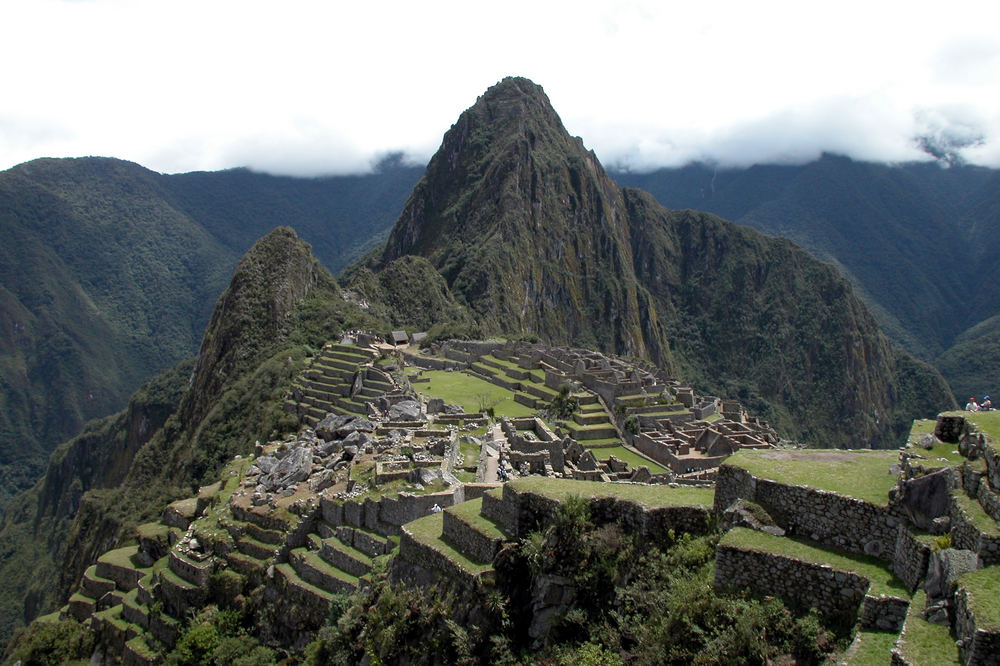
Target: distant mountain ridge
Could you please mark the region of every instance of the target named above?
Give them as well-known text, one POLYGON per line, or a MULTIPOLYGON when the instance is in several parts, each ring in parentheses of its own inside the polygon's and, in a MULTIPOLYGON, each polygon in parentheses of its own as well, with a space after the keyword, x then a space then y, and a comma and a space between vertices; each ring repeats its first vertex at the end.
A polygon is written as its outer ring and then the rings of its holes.
POLYGON ((37 480, 48 453, 61 441, 76 434, 85 421, 121 409, 130 393, 156 372, 194 354, 214 302, 241 254, 257 239, 281 224, 293 224, 327 265, 340 268, 369 248, 391 224, 423 168, 403 165, 397 156, 388 158, 370 175, 305 179, 276 177, 244 170, 167 176, 132 163, 108 158, 39 159, 0 173, 0 229, 5 240, 0 249, 0 501, 37 480))
MULTIPOLYGON (((982 372, 969 368, 959 373, 953 370, 962 350, 951 350, 975 328, 1000 313, 1000 284, 994 279, 1000 258, 1000 171, 979 167, 930 163, 891 165, 858 162, 828 153, 815 162, 798 166, 759 165, 744 169, 717 169, 702 163, 644 174, 618 172, 613 175, 620 184, 643 188, 668 207, 705 210, 772 235, 788 237, 820 258, 835 264, 867 300, 884 331, 914 354, 940 368, 960 398, 996 389, 996 375, 987 369, 1000 363, 991 345, 982 345, 982 372)), ((1000 326, 993 320, 994 335, 1000 335, 1000 326)))

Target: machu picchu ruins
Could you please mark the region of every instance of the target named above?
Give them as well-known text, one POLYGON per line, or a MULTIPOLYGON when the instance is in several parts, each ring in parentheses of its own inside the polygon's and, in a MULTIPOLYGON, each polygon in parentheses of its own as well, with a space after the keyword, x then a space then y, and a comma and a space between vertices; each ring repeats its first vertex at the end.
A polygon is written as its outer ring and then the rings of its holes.
MULTIPOLYGON (((210 600, 252 591, 270 608, 262 642, 300 651, 326 622, 334 598, 370 587, 376 577, 420 588, 446 589, 466 599, 482 599, 495 586, 500 553, 553 521, 561 503, 581 497, 596 525, 617 525, 642 544, 671 544, 681 535, 720 535, 715 553, 714 585, 719 591, 746 590, 816 616, 856 638, 845 654, 846 664, 882 649, 893 664, 922 664, 927 641, 964 664, 995 664, 1000 653, 1000 616, 991 600, 1000 593, 1000 432, 954 414, 915 424, 908 447, 890 451, 805 449, 787 441, 732 400, 701 395, 646 364, 584 350, 525 343, 447 341, 418 348, 356 330, 323 347, 294 383, 284 408, 300 422, 298 434, 256 445, 251 456, 233 458, 217 482, 167 507, 160 521, 137 527, 134 544, 110 550, 89 567, 66 606, 43 621, 72 617, 92 628, 105 661, 153 665, 178 641, 184 621, 210 600)), ((580 591, 558 576, 532 592, 530 638, 543 642, 580 591)), ((472 602, 463 607, 473 621, 483 611, 472 602)))

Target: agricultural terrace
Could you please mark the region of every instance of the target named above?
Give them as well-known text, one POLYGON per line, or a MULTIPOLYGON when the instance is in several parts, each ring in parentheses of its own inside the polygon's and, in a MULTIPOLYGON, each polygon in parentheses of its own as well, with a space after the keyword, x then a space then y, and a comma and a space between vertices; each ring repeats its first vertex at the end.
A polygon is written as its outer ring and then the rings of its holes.
POLYGON ((744 469, 757 477, 774 481, 782 484, 807 486, 870 502, 880 506, 887 505, 889 490, 896 485, 896 475, 889 470, 898 460, 899 452, 895 450, 884 451, 821 449, 787 450, 757 450, 743 449, 726 460, 725 464, 744 469))
POLYGON ((883 594, 905 598, 910 596, 902 582, 876 558, 843 552, 830 548, 816 546, 802 539, 775 536, 768 533, 740 527, 736 527, 725 534, 719 542, 719 546, 727 546, 771 554, 820 565, 827 565, 836 570, 853 572, 869 580, 871 584, 869 594, 876 595, 883 594))
POLYGON ((562 501, 572 497, 581 497, 586 499, 603 498, 614 498, 630 501, 651 508, 686 506, 695 506, 712 507, 714 500, 714 488, 704 487, 631 484, 625 483, 599 483, 534 476, 529 476, 512 481, 508 484, 517 492, 529 492, 556 500, 562 501))

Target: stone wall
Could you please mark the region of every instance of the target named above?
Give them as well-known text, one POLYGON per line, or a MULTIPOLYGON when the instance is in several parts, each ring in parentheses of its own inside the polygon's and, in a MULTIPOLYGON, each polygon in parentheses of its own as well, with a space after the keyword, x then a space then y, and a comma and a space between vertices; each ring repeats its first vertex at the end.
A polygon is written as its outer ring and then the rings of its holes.
POLYGON ((975 525, 970 517, 953 496, 950 515, 951 519, 951 530, 950 534, 953 547, 972 551, 978 554, 981 566, 989 566, 1000 563, 1000 531, 993 529, 991 533, 984 532, 975 525))
POLYGON ((820 565, 771 554, 720 545, 716 551, 715 572, 715 587, 720 588, 748 589, 755 594, 779 597, 787 604, 804 610, 814 608, 825 618, 846 625, 853 625, 870 584, 868 580, 854 573, 837 571, 828 566, 820 565))
POLYGON ((332 526, 343 525, 366 528, 386 536, 399 534, 402 525, 423 516, 427 515, 435 504, 443 508, 464 501, 464 489, 461 485, 443 492, 420 495, 400 493, 398 497, 367 498, 363 501, 331 499, 326 497, 321 497, 320 506, 323 519, 332 526))
POLYGON ((863 601, 859 618, 860 627, 865 630, 885 631, 899 634, 901 632, 909 609, 909 600, 904 598, 885 595, 876 596, 868 594, 863 601))
POLYGON ((968 666, 1000 663, 1000 633, 986 630, 977 626, 976 620, 969 606, 968 590, 959 586, 954 598, 954 633, 958 638, 958 642, 962 662, 968 666))
POLYGON ((1000 521, 1000 497, 985 484, 979 483, 976 495, 982 508, 993 520, 1000 521))
POLYGON ((893 558, 893 571, 906 586, 910 593, 914 592, 925 576, 930 556, 931 547, 919 541, 904 525, 900 525, 893 558))
POLYGON ((902 522, 892 508, 810 487, 789 485, 752 477, 748 472, 723 464, 718 475, 715 505, 717 510, 723 510, 736 499, 742 498, 759 503, 789 535, 802 536, 824 545, 837 547, 851 552, 889 559, 893 557, 898 527, 902 522))
POLYGON ((479 562, 492 562, 502 545, 503 540, 498 538, 492 538, 480 532, 449 511, 444 511, 443 516, 442 537, 459 551, 469 557, 479 562))

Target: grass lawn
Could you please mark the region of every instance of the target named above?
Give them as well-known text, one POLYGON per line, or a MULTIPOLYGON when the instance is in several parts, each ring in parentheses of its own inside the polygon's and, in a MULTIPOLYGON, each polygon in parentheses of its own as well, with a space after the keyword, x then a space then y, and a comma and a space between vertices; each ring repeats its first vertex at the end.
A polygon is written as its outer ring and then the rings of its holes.
POLYGON ((943 442, 936 444, 929 450, 924 449, 918 445, 921 437, 926 434, 933 434, 937 421, 933 419, 918 419, 913 422, 907 443, 913 447, 913 453, 922 456, 928 460, 916 462, 926 468, 941 466, 961 464, 966 459, 958 453, 957 444, 943 442), (944 458, 947 462, 938 459, 944 458))
POLYGON ((719 543, 720 547, 727 546, 779 555, 802 561, 829 566, 836 570, 853 572, 866 578, 871 582, 869 593, 874 595, 883 594, 904 598, 910 598, 904 586, 878 559, 861 555, 851 554, 828 548, 820 548, 809 543, 788 537, 779 537, 763 532, 740 527, 736 527, 724 535, 719 543))
POLYGON ((896 476, 890 473, 890 467, 898 462, 898 451, 846 450, 830 449, 776 450, 757 450, 743 449, 727 459, 725 464, 744 469, 758 477, 786 484, 808 486, 871 502, 882 507, 888 503, 888 491, 896 484, 896 476))
POLYGON ((900 640, 900 650, 907 662, 913 664, 960 664, 959 652, 948 627, 927 622, 919 615, 926 605, 926 591, 918 590, 913 597, 907 617, 904 630, 900 640))
POLYGON ((593 453, 598 459, 603 460, 613 455, 618 459, 628 463, 631 468, 642 465, 646 466, 652 474, 657 474, 664 473, 668 471, 665 467, 621 446, 606 448, 594 449, 593 453))
POLYGON ((991 536, 997 537, 1000 533, 997 523, 992 517, 988 515, 977 500, 970 498, 962 489, 956 489, 952 491, 952 496, 962 510, 976 528, 991 536))
POLYGON ((562 500, 575 496, 586 498, 613 497, 633 502, 653 508, 679 506, 697 506, 712 507, 714 502, 714 488, 609 483, 531 476, 511 481, 508 485, 518 492, 531 492, 555 499, 562 500))
POLYGON ((887 666, 890 661, 891 652, 898 635, 890 632, 868 631, 859 631, 852 646, 855 651, 843 662, 851 666, 887 666))
POLYGON ((959 579, 958 584, 968 591, 970 608, 975 618, 977 628, 995 632, 1000 630, 1000 565, 995 565, 964 574, 959 579))
POLYGON ((416 384, 415 389, 428 398, 441 398, 448 404, 458 404, 468 413, 480 412, 485 402, 486 407, 494 403, 494 412, 496 416, 507 416, 511 418, 530 416, 536 413, 534 409, 514 402, 512 391, 485 381, 462 372, 450 372, 438 370, 425 370, 420 374, 431 381, 416 384))

